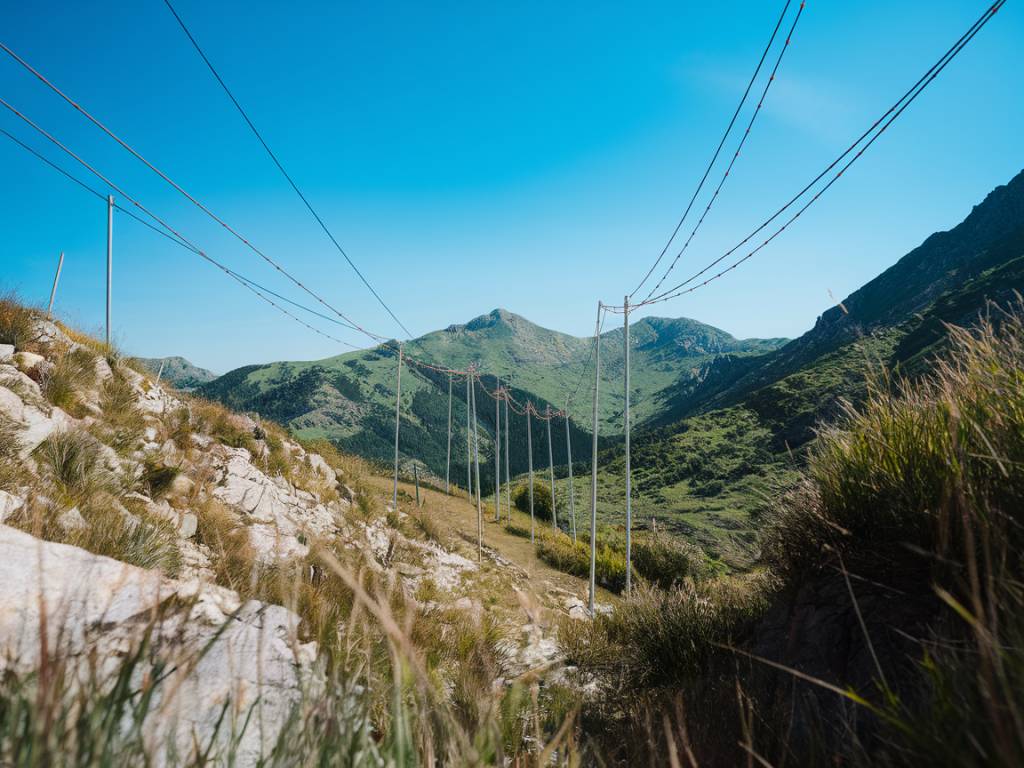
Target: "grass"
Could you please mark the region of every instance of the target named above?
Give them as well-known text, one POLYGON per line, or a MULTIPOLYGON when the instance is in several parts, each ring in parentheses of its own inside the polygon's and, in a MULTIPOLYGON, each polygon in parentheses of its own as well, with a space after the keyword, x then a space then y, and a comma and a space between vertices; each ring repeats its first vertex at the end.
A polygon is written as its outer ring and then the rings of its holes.
POLYGON ((15 490, 23 473, 19 453, 20 447, 18 434, 20 430, 17 424, 4 415, 0 415, 0 489, 9 492, 15 490))
POLYGON ((34 344, 38 338, 38 333, 33 310, 26 307, 12 294, 0 295, 0 344, 12 344, 19 351, 34 351, 34 344))
POLYGON ((105 381, 100 390, 99 406, 103 417, 99 430, 103 440, 120 454, 124 455, 130 453, 141 442, 146 425, 144 415, 137 405, 138 399, 137 393, 118 367, 114 367, 112 376, 105 381))
POLYGON ((49 355, 49 365, 37 367, 28 373, 36 380, 47 400, 52 404, 66 411, 77 418, 86 414, 80 403, 80 396, 85 390, 94 386, 96 381, 96 356, 85 348, 77 348, 73 350, 60 350, 49 355))

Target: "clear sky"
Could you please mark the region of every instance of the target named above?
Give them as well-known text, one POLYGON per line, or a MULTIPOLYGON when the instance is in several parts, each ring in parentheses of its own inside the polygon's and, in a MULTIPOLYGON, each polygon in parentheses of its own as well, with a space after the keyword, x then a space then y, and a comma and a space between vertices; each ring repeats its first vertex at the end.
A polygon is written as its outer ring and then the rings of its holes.
MULTIPOLYGON (((548 327, 582 335, 592 332, 596 299, 620 303, 656 257, 691 193, 771 31, 782 2, 269 3, 176 1, 176 7, 264 135, 374 286, 416 335, 504 306, 548 327)), ((655 308, 658 315, 694 317, 740 336, 795 336, 809 328, 822 310, 888 266, 933 231, 952 227, 989 191, 1024 168, 1024 6, 1011 0, 966 50, 820 203, 770 247, 714 286, 655 308)), ((160 0, 19 3, 0 1, 0 38, 268 253, 360 322, 387 336, 401 333, 340 257, 269 161, 160 0)), ((984 9, 985 2, 970 0, 812 2, 807 6, 758 123, 718 203, 677 270, 680 277, 719 254, 820 170, 929 67, 984 9)), ((181 354, 218 372, 258 361, 323 358, 346 350, 294 324, 195 257, 119 214, 115 222, 114 336, 127 351, 141 355, 181 354)), ((59 250, 67 252, 57 306, 63 317, 96 330, 104 318, 105 206, 0 136, 0 287, 44 304, 59 250)), ((283 293, 302 298, 269 268, 4 55, 0 57, 0 95, 39 121, 212 254, 283 293)), ((6 111, 0 125, 55 158, 59 156, 6 111)))

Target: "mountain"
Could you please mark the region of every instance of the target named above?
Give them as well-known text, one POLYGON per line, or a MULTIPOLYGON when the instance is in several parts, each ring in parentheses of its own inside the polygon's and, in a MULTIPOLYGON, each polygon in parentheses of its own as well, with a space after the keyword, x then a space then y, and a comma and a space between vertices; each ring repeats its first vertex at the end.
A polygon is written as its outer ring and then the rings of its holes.
POLYGON ((177 356, 160 358, 137 358, 143 365, 155 375, 162 370, 161 379, 168 382, 178 389, 184 391, 192 390, 217 378, 217 374, 203 368, 196 366, 183 357, 177 356))
MULTIPOLYGON (((275 363, 240 368, 200 387, 200 393, 238 409, 252 411, 291 427, 300 437, 324 437, 347 450, 371 459, 390 460, 393 450, 396 353, 386 346, 316 361, 275 363)), ((404 344, 406 359, 430 361, 461 370, 475 361, 484 372, 483 385, 493 392, 499 375, 520 403, 531 399, 539 410, 564 408, 567 394, 577 389, 592 353, 593 341, 543 328, 507 310, 496 309, 469 322, 430 333, 404 344)), ((737 340, 724 331, 687 319, 644 318, 632 325, 633 362, 632 399, 636 423, 657 418, 668 404, 668 394, 693 383, 716 358, 726 355, 739 359, 777 349, 785 340, 737 340)), ((447 452, 448 376, 411 363, 404 367, 402 383, 402 430, 399 449, 407 460, 417 460, 438 477, 444 477, 447 452)), ((606 443, 622 432, 622 328, 602 333, 602 365, 601 432, 606 443)), ((466 478, 466 393, 464 381, 456 381, 453 393, 453 479, 466 478)), ((581 454, 589 441, 589 377, 584 379, 573 407, 572 441, 581 454)), ((515 417, 510 448, 512 472, 527 470, 525 418, 515 417)), ((481 390, 477 392, 478 420, 488 436, 494 434, 495 404, 481 390)), ((560 424, 552 433, 553 450, 559 462, 566 461, 565 430, 560 424)), ((533 444, 535 466, 547 465, 547 446, 539 434, 533 444)), ((484 489, 492 486, 493 460, 480 467, 484 489)), ((485 457, 493 457, 490 438, 481 441, 485 457)))
MULTIPOLYGON (((992 302, 1005 305, 1024 289, 1024 172, 993 191, 954 229, 935 234, 818 319, 811 331, 767 354, 745 358, 725 356, 715 359, 696 386, 683 385, 667 397, 662 423, 639 428, 633 438, 632 466, 638 519, 657 517, 660 523, 699 541, 709 550, 741 565, 750 558, 760 510, 796 477, 804 448, 814 437, 814 428, 837 418, 844 400, 856 402, 864 395, 868 374, 888 371, 911 377, 926 369, 945 343, 947 324, 968 325, 992 302)), ((624 465, 619 446, 608 446, 601 460, 599 515, 607 521, 622 521, 624 465)), ((589 479, 581 477, 581 493, 589 479)))

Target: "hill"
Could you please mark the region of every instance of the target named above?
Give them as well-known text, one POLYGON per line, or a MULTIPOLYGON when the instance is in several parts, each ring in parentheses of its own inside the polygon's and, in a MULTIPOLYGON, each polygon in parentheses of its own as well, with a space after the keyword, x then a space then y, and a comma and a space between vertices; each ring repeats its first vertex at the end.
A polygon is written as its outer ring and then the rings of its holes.
MULTIPOLYGON (((634 438, 633 466, 637 516, 642 521, 656 515, 659 522, 738 564, 749 562, 759 525, 758 515, 779 492, 794 481, 818 425, 840 416, 844 401, 859 402, 866 396, 868 375, 887 373, 915 377, 928 370, 933 359, 946 346, 948 324, 971 325, 991 302, 1004 306, 1024 289, 1024 172, 988 195, 959 225, 946 232, 937 233, 823 315, 809 332, 771 352, 747 359, 717 358, 696 387, 684 386, 668 398, 664 424, 639 428, 634 438)), ((602 458, 599 511, 605 522, 622 522, 624 465, 619 447, 609 446, 602 458)), ((579 477, 579 493, 585 493, 589 478, 579 477)))
MULTIPOLYGON (((391 460, 394 432, 395 352, 383 347, 310 362, 283 362, 240 368, 200 387, 200 393, 236 409, 255 412, 286 425, 304 438, 326 438, 345 449, 370 459, 391 460)), ((520 402, 531 399, 539 410, 563 408, 565 395, 575 389, 592 351, 592 340, 545 329, 507 310, 497 309, 474 320, 425 335, 405 345, 407 356, 460 369, 475 361, 485 371, 484 386, 493 391, 498 374, 520 402)), ((724 331, 687 319, 643 318, 630 329, 634 348, 634 404, 636 420, 656 419, 669 403, 668 394, 693 384, 714 361, 724 355, 740 359, 776 349, 784 340, 737 340, 724 331)), ((401 452, 406 463, 415 460, 438 477, 444 477, 447 448, 448 379, 445 375, 411 365, 403 372, 401 452)), ((602 334, 602 379, 604 390, 600 415, 605 443, 622 431, 622 329, 615 329, 602 334)), ((465 478, 467 434, 464 382, 455 384, 452 479, 465 478)), ((527 469, 525 418, 518 416, 513 424, 510 452, 513 474, 527 469)), ((589 441, 589 408, 583 403, 573 408, 572 441, 581 448, 589 441), (586 432, 575 423, 582 414, 586 432)), ((477 391, 478 417, 482 428, 493 436, 495 403, 477 391)), ((565 461, 564 429, 559 426, 552 435, 556 460, 565 461)), ((538 437, 534 443, 534 465, 547 465, 546 444, 538 437)), ((483 488, 493 487, 493 461, 484 461, 481 467, 483 488)), ((484 456, 492 456, 490 438, 483 440, 484 456)), ((585 404, 587 385, 580 390, 585 404)))
POLYGON ((196 366, 183 357, 177 356, 158 358, 137 358, 139 362, 155 375, 161 373, 161 379, 168 382, 178 389, 188 391, 198 387, 217 378, 217 374, 203 368, 196 366))

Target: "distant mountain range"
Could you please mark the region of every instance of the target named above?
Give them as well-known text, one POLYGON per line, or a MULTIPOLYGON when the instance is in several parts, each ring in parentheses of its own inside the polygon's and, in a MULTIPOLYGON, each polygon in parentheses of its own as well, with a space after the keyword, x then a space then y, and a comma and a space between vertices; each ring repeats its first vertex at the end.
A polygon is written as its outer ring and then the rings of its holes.
POLYGON ((217 374, 203 368, 194 365, 183 357, 177 356, 160 358, 136 358, 155 375, 162 371, 161 378, 183 391, 188 391, 217 378, 217 374))
MULTIPOLYGON (((869 370, 916 374, 941 350, 947 323, 968 324, 991 301, 1005 303, 1024 288, 1024 173, 992 192, 954 229, 933 235, 887 270, 822 315, 812 329, 797 339, 736 339, 725 332, 690 319, 644 318, 631 325, 634 483, 638 520, 655 518, 737 564, 750 554, 759 509, 793 479, 817 424, 835 418, 843 399, 855 401, 863 394, 869 370)), ((309 362, 283 362, 240 368, 198 386, 201 394, 284 423, 301 436, 326 437, 343 448, 373 459, 390 460, 393 436, 395 352, 380 348, 309 362)), ((457 368, 479 363, 487 390, 496 387, 495 374, 511 387, 518 401, 532 400, 539 410, 563 408, 587 365, 594 341, 539 327, 520 316, 498 308, 463 325, 453 325, 404 344, 408 356, 457 368)), ((448 378, 442 374, 407 365, 402 382, 402 456, 407 465, 413 459, 440 478, 445 472, 448 378)), ((605 521, 622 522, 622 328, 602 333, 600 425, 602 455, 598 511, 605 521)), ((570 408, 578 499, 587 497, 592 369, 588 371, 570 408)), ((466 483, 465 384, 455 383, 452 481, 466 483)), ((485 491, 493 483, 492 442, 495 403, 478 390, 478 418, 485 435, 481 471, 485 491)), ((526 470, 525 420, 514 416, 511 454, 513 475, 526 470)), ((546 432, 536 423, 533 452, 534 467, 547 467, 546 432)), ((565 464, 565 429, 561 422, 552 434, 556 463, 565 464)))

